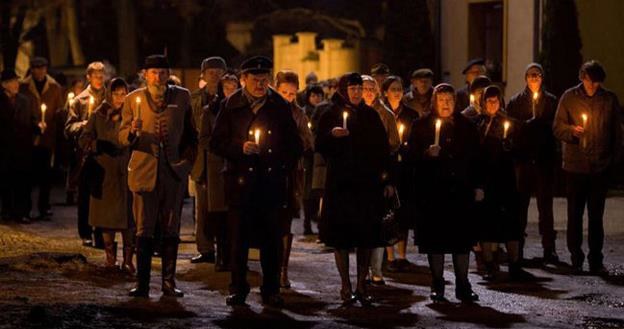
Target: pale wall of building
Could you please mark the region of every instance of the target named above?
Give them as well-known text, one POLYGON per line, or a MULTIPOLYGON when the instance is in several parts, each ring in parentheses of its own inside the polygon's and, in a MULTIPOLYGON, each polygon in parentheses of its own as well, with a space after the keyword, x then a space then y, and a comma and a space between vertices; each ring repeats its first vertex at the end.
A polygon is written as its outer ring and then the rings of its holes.
MULTIPOLYGON (((503 29, 503 42, 504 46, 503 53, 504 62, 503 77, 507 85, 505 92, 506 99, 524 87, 524 71, 527 64, 533 61, 533 26, 534 22, 533 1, 523 0, 504 0, 503 29)), ((473 2, 484 2, 478 0, 474 1, 468 0, 442 0, 441 5, 441 56, 442 78, 444 82, 449 82, 458 88, 463 87, 465 81, 461 72, 468 60, 469 4, 473 2)))
POLYGON ((624 78, 622 75, 624 72, 624 1, 618 0, 610 0, 590 1, 587 0, 583 1, 577 1, 577 7, 579 14, 579 26, 583 48, 581 50, 584 60, 595 59, 599 61, 604 65, 607 72, 607 79, 605 82, 605 86, 617 93, 620 103, 624 103, 624 78))

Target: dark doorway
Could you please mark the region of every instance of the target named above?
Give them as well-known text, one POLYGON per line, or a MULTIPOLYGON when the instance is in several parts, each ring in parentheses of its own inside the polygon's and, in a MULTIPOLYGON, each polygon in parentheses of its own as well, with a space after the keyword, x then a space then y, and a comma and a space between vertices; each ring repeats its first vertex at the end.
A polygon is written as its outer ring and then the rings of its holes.
POLYGON ((488 72, 493 81, 501 82, 502 78, 503 48, 503 1, 488 1, 469 4, 469 58, 483 58, 487 60, 486 64, 488 72))

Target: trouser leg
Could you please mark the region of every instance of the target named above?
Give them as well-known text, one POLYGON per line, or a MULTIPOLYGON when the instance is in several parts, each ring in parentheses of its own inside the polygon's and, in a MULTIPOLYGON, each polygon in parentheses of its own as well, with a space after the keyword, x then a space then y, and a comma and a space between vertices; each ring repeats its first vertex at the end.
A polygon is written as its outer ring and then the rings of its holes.
POLYGON ((444 269, 444 254, 428 254, 427 256, 432 277, 432 282, 431 287, 432 291, 442 294, 444 293, 444 286, 445 284, 443 275, 444 269))
POLYGON ((603 173, 592 176, 588 198, 588 244, 589 248, 588 259, 591 268, 597 268, 603 266, 603 254, 602 252, 604 240, 604 234, 603 219, 606 195, 608 186, 606 174, 603 173))
POLYGON ((249 240, 250 236, 249 227, 250 223, 245 216, 245 210, 235 208, 228 211, 228 233, 231 250, 230 255, 231 277, 231 281, 229 289, 231 294, 237 294, 246 296, 249 292, 249 286, 246 278, 247 272, 247 266, 249 247, 249 240))
POLYGON ((553 203, 554 191, 553 172, 552 167, 549 166, 544 168, 538 168, 538 173, 536 176, 536 182, 537 186, 536 191, 536 198, 539 216, 539 230, 542 240, 542 246, 545 252, 546 253, 555 251, 556 232, 554 229, 554 224, 553 203))
POLYGON ((583 215, 588 195, 587 186, 589 176, 581 174, 567 173, 567 185, 566 189, 567 199, 567 213, 568 217, 567 230, 567 245, 570 253, 573 266, 582 266, 584 259, 584 254, 582 250, 583 230, 583 215))

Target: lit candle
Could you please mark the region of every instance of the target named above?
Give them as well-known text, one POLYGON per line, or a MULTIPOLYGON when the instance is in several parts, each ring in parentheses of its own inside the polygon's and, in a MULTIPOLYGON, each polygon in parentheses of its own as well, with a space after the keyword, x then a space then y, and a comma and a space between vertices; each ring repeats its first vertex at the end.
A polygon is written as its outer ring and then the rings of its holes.
POLYGON ((402 123, 400 123, 398 129, 399 136, 401 144, 403 141, 403 137, 405 129, 405 125, 402 123))
POLYGON ((95 104, 95 98, 92 96, 90 96, 89 100, 88 109, 88 113, 87 118, 89 118, 90 117, 93 110, 93 108, 95 104))
POLYGON ((47 108, 46 104, 44 103, 42 103, 40 107, 41 111, 41 123, 45 124, 45 116, 47 108))
POLYGON ((582 124, 583 129, 586 129, 587 126, 588 116, 586 113, 584 113, 581 115, 583 123, 582 124))
POLYGON ((503 139, 506 139, 508 135, 508 131, 510 126, 510 122, 509 121, 505 121, 503 125, 504 126, 503 139))
POLYGON ((538 92, 534 92, 533 94, 532 103, 532 117, 535 118, 536 118, 536 104, 538 100, 539 96, 539 94, 538 92))
POLYGON ((475 97, 474 94, 470 94, 470 104, 473 105, 474 105, 475 101, 475 97))
POLYGON ((259 129, 255 129, 254 136, 255 142, 258 146, 259 144, 261 132, 259 129))
POLYGON ((442 120, 441 119, 437 119, 435 123, 435 134, 434 145, 439 146, 440 137, 440 133, 442 122, 442 120))
POLYGON ((75 96, 75 94, 73 92, 69 92, 67 96, 68 102, 74 101, 73 100, 75 96))
POLYGON ((343 129, 347 129, 347 123, 348 113, 347 111, 343 111, 343 129))
MULTIPOLYGON (((137 119, 140 120, 141 120, 141 106, 140 108, 141 103, 141 99, 138 95, 135 100, 137 108, 137 119)), ((141 134, 141 130, 138 130, 136 133, 137 136, 140 136, 141 134)))
POLYGON ((312 126, 311 122, 308 122, 307 125, 310 130, 312 127, 312 126))

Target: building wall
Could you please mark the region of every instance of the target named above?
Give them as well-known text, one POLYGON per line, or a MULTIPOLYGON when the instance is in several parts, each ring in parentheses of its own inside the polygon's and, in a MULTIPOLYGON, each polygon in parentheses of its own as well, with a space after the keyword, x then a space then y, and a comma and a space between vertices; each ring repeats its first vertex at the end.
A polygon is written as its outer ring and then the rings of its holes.
POLYGON ((441 13, 440 17, 441 23, 440 39, 441 72, 442 81, 450 83, 459 88, 463 86, 465 82, 461 72, 463 68, 468 60, 468 0, 441 0, 441 13))
POLYGON ((527 65, 535 60, 533 57, 534 51, 533 47, 534 43, 534 2, 526 0, 506 0, 504 5, 508 6, 506 11, 507 21, 507 36, 506 40, 507 44, 506 67, 503 74, 503 79, 507 82, 505 95, 507 100, 517 92, 525 87, 524 73, 527 65))
POLYGON ((624 1, 618 0, 602 0, 598 1, 585 0, 576 2, 579 15, 579 26, 582 43, 582 55, 585 60, 594 59, 599 61, 604 65, 607 72, 607 78, 605 82, 605 86, 617 93, 621 104, 624 100, 624 80, 621 75, 624 71, 624 1))

